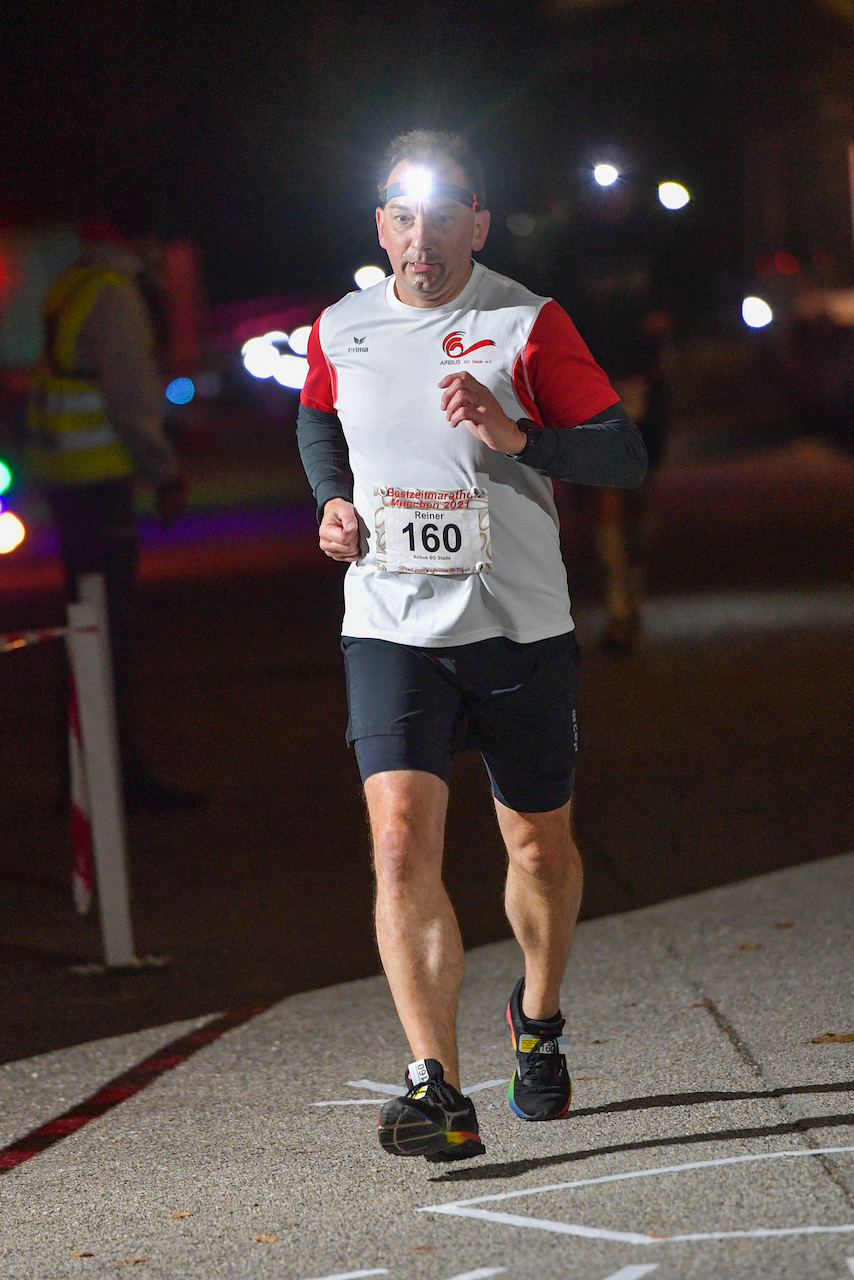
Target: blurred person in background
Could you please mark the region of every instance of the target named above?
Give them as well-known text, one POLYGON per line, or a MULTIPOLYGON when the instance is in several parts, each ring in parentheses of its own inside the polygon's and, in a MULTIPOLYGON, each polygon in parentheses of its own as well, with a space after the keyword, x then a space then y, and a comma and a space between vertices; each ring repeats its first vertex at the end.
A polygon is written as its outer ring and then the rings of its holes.
POLYGON ((605 488, 581 491, 585 508, 594 526, 596 551, 604 574, 606 622, 598 640, 603 649, 627 652, 636 646, 641 636, 641 609, 645 592, 647 566, 655 535, 649 511, 654 478, 665 452, 669 424, 670 394, 663 361, 666 345, 674 326, 670 295, 655 226, 644 212, 641 191, 628 180, 605 190, 592 190, 584 216, 573 283, 569 286, 582 334, 643 437, 649 464, 646 480, 636 489, 605 488))
POLYGON ((58 531, 68 600, 76 600, 78 575, 97 573, 103 576, 108 608, 118 737, 125 799, 128 807, 151 812, 187 807, 199 799, 158 779, 136 741, 134 705, 133 654, 137 591, 138 544, 134 508, 134 488, 138 477, 152 484, 160 523, 166 528, 183 513, 187 487, 162 421, 163 397, 150 315, 138 281, 147 265, 144 242, 132 242, 106 221, 80 226, 84 249, 80 260, 56 279, 44 303, 44 349, 33 374, 27 418, 27 471, 29 480, 43 490, 58 531))

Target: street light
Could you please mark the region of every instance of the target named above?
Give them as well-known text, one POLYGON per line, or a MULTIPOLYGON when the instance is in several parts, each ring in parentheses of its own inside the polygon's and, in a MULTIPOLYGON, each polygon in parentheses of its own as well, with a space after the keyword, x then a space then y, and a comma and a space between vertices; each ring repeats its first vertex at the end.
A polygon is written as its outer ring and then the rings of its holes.
POLYGON ((594 179, 600 186, 605 187, 611 186, 620 177, 619 172, 613 165, 605 163, 600 163, 595 166, 593 172, 594 179))
POLYGON ((668 181, 660 184, 658 188, 658 194, 661 204, 669 210, 677 210, 684 207, 690 201, 690 195, 686 188, 679 183, 668 181))
POLYGON ((742 301, 742 318, 749 327, 756 329, 766 327, 773 319, 773 312, 769 305, 761 298, 754 296, 748 296, 742 301))

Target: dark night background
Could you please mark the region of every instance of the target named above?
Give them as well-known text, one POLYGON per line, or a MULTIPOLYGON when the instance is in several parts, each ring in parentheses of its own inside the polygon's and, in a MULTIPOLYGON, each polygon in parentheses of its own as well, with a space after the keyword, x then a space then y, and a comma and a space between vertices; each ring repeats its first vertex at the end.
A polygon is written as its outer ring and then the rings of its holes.
MULTIPOLYGON (((605 363, 583 285, 586 272, 649 263, 675 327, 666 356, 674 409, 670 447, 652 490, 649 598, 689 620, 698 600, 755 601, 764 622, 740 633, 691 630, 618 657, 602 653, 586 630, 576 824, 586 868, 585 916, 621 911, 853 848, 851 726, 854 721, 854 454, 810 435, 787 392, 791 313, 800 290, 854 285, 848 157, 853 138, 854 11, 849 0, 581 0, 523 5, 320 1, 301 7, 266 2, 7 3, 0 14, 0 237, 100 217, 199 247, 212 316, 197 367, 163 372, 216 372, 223 393, 168 411, 190 482, 189 515, 165 535, 141 493, 140 723, 144 746, 163 778, 205 794, 205 806, 182 815, 132 815, 129 842, 137 952, 171 957, 166 968, 80 977, 69 966, 101 957, 96 913, 77 917, 70 894, 70 830, 59 770, 58 642, 0 654, 0 1061, 378 972, 368 844, 355 764, 344 744, 344 684, 339 655, 341 572, 317 552, 315 514, 293 441, 296 392, 250 377, 240 362, 240 303, 269 300, 250 314, 255 334, 284 327, 275 310, 298 300, 301 326, 353 286, 354 268, 384 262, 372 225, 378 162, 391 135, 418 126, 462 131, 484 155, 493 223, 483 262, 564 303, 605 363), (800 628, 774 621, 774 596, 841 608, 800 628), (741 298, 754 290, 774 303, 776 323, 758 332, 741 323, 741 298), (693 197, 684 210, 665 212, 656 195, 660 180, 683 182, 693 197), (590 179, 594 162, 616 163, 622 183, 603 192, 590 179), (798 259, 793 275, 766 266, 779 252, 798 259), (511 234, 511 215, 531 215, 531 234, 511 234)), ((500 896, 505 865, 480 761, 467 755, 456 764, 446 853, 448 882, 469 947, 509 935, 500 896)), ((65 609, 47 515, 33 504, 25 543, 0 561, 0 631, 62 624, 65 609)), ((583 493, 558 488, 571 593, 579 616, 593 617, 603 592, 583 493)), ((23 405, 27 370, 4 369, 8 404, 23 405)), ((14 447, 17 419, 0 403, 0 453, 14 447)))
POLYGON ((593 159, 616 154, 641 187, 638 204, 679 280, 683 309, 695 313, 750 266, 745 181, 763 135, 784 133, 794 142, 789 156, 808 201, 808 219, 796 212, 788 249, 806 255, 823 236, 840 238, 834 201, 841 176, 803 172, 802 148, 815 172, 823 139, 850 125, 851 28, 840 14, 813 0, 755 0, 751 3, 510 4, 354 4, 325 0, 300 8, 250 0, 240 5, 137 3, 115 6, 78 0, 73 3, 4 6, 2 37, 6 102, 0 123, 0 217, 9 224, 111 214, 172 234, 190 234, 201 244, 214 301, 299 290, 335 295, 350 286, 353 266, 377 255, 370 219, 377 162, 390 135, 413 126, 452 128, 466 133, 485 155, 495 226, 483 260, 557 293, 554 267, 583 250, 584 198, 593 159), (503 222, 513 210, 541 216, 536 251, 523 258, 503 222), (657 206, 655 185, 668 176, 686 183, 695 199, 678 221, 657 206))

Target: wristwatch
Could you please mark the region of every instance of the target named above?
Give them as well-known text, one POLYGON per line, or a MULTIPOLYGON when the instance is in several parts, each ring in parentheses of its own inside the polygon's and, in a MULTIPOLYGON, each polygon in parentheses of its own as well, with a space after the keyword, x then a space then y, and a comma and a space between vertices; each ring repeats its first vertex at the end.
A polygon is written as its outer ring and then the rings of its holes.
POLYGON ((542 428, 532 420, 524 418, 517 421, 516 425, 526 436, 526 442, 521 451, 517 453, 509 453, 505 455, 511 458, 520 459, 528 452, 541 436, 542 432, 542 428))

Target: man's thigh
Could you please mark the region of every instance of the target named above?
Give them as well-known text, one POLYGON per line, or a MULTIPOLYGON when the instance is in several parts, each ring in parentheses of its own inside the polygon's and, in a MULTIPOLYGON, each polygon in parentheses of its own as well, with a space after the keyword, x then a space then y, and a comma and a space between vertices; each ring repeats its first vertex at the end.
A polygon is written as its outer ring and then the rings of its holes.
POLYGON ((578 697, 578 645, 572 632, 529 646, 511 645, 498 674, 507 685, 493 689, 491 696, 479 696, 469 711, 471 744, 480 749, 489 774, 495 799, 508 809, 530 815, 550 813, 564 808, 572 796, 578 747, 577 703, 578 697), (514 680, 514 649, 518 654, 514 680))
POLYGON ((452 758, 461 709, 461 696, 417 649, 380 640, 346 637, 342 639, 347 685, 348 713, 347 742, 354 745, 363 783, 376 774, 412 771, 433 774, 447 785, 450 779, 452 758))

